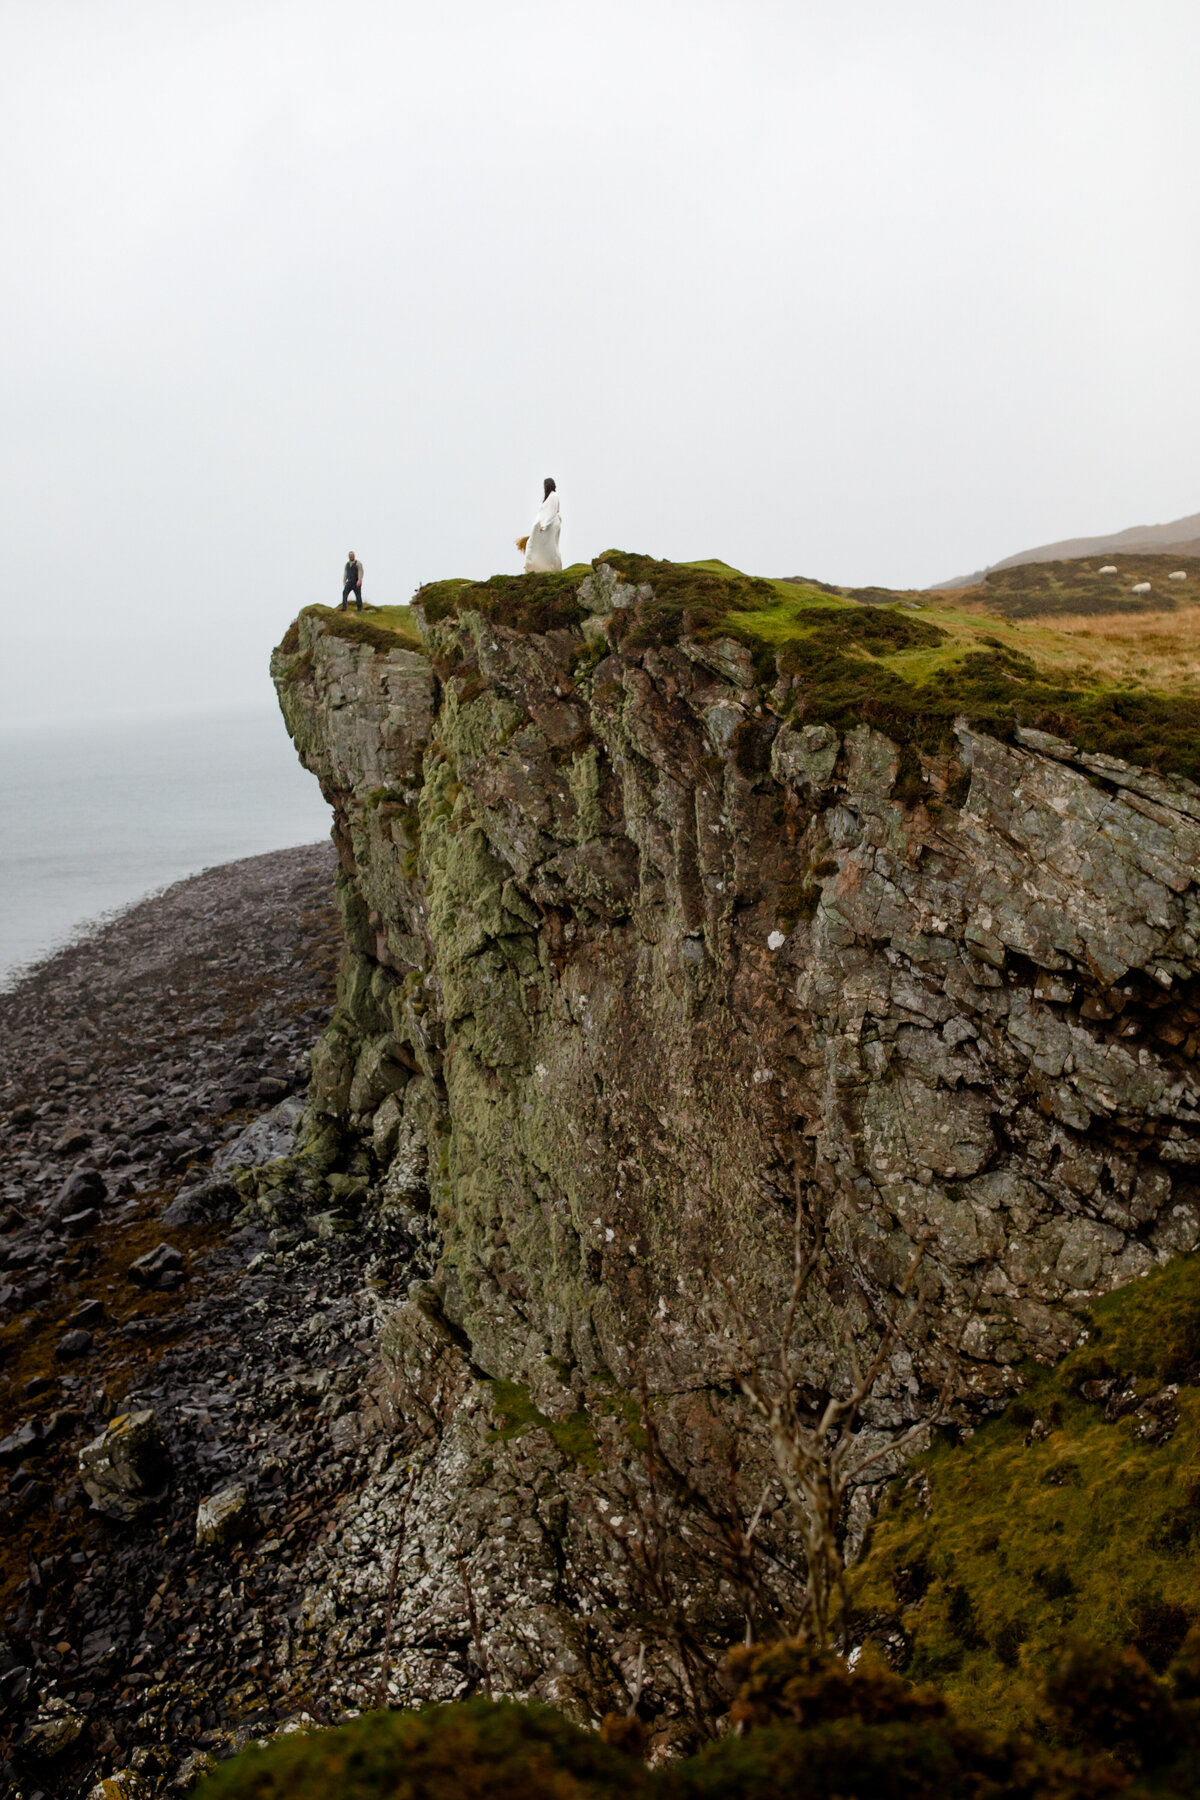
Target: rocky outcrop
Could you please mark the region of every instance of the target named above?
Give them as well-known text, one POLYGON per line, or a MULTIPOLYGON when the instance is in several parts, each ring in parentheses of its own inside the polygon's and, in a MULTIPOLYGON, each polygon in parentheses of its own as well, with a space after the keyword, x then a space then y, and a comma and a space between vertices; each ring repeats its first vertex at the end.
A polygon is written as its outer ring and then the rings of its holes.
MULTIPOLYGON (((612 1563, 609 1526, 582 1498, 607 1421, 645 1384, 693 1471, 717 1455, 736 1419, 711 1300, 717 1274, 733 1278, 746 1307, 769 1320, 789 1277, 795 1196, 826 1222, 827 1275, 808 1322, 814 1390, 835 1382, 849 1339, 873 1340, 918 1242, 926 1239, 923 1326, 896 1349, 874 1398, 869 1429, 884 1434, 920 1415, 922 1389, 953 1356, 961 1404, 986 1405, 1013 1388, 1020 1359, 1062 1354, 1088 1301, 1200 1241, 1200 1093, 1194 1061, 1200 1017, 1200 790, 1028 730, 1006 743, 960 725, 955 754, 920 755, 864 725, 841 735, 805 713, 793 680, 760 681, 750 649, 730 638, 621 651, 610 618, 635 596, 605 567, 583 584, 584 628, 522 632, 468 610, 425 627, 425 652, 342 637, 329 614, 307 612, 273 668, 289 730, 334 807, 346 944, 337 1014, 315 1051, 303 1158, 314 1206, 434 1245, 434 1277, 394 1297, 387 1366, 404 1440, 421 1466, 399 1552, 396 1695, 444 1692, 420 1635, 463 1615, 461 1566, 471 1569, 493 1681, 596 1708, 633 1653, 587 1585, 612 1563)), ((396 1468, 359 1498, 359 1534, 321 1590, 358 1612, 387 1585, 378 1540, 394 1541, 407 1478, 396 1468)))

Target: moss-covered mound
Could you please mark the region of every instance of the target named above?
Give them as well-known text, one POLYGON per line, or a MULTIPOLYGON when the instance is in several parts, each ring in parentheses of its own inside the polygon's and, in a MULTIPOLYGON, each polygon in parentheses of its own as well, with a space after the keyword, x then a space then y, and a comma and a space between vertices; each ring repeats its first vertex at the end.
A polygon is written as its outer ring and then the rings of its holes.
POLYGON ((386 1800, 537 1800, 595 1800, 600 1797, 648 1793, 650 1779, 641 1763, 575 1726, 549 1707, 476 1700, 415 1713, 375 1712, 335 1730, 286 1736, 227 1763, 202 1786, 198 1800, 386 1800))
POLYGON ((733 1705, 714 1742, 683 1762, 648 1770, 638 1755, 647 1735, 637 1719, 608 1719, 602 1736, 578 1729, 546 1707, 474 1700, 415 1713, 375 1713, 336 1729, 277 1739, 226 1764, 199 1789, 197 1800, 595 1800, 623 1794, 654 1800, 958 1800, 1093 1800, 1102 1795, 1192 1794, 1200 1771, 1200 1644, 1192 1641, 1163 1681, 1137 1655, 1084 1647, 1056 1665, 1046 1681, 1038 1737, 990 1732, 952 1710, 938 1693, 914 1687, 876 1663, 852 1670, 839 1659, 788 1642, 734 1652, 729 1661, 733 1705))
POLYGON ((466 611, 476 612, 489 619, 524 632, 544 632, 578 625, 586 614, 578 598, 578 587, 593 570, 590 564, 580 564, 555 573, 492 576, 485 583, 451 579, 429 584, 419 590, 416 599, 430 624, 466 611))
MULTIPOLYGON (((365 606, 362 612, 314 604, 302 610, 301 616, 314 616, 325 620, 327 634, 352 642, 368 645, 378 652, 399 648, 420 651, 422 646, 408 606, 386 607, 365 606)), ((277 649, 284 655, 294 654, 299 648, 299 618, 289 628, 277 649)))
POLYGON ((913 1652, 908 1674, 938 1683, 953 1701, 995 1725, 1012 1725, 1032 1718, 1040 1676, 1071 1638, 1138 1650, 1155 1670, 1166 1668, 1200 1613, 1200 1257, 1182 1258, 1100 1301, 1088 1319, 1086 1339, 1053 1370, 1037 1370, 1023 1396, 961 1443, 938 1443, 880 1514, 855 1589, 855 1604, 864 1616, 897 1616, 913 1652))

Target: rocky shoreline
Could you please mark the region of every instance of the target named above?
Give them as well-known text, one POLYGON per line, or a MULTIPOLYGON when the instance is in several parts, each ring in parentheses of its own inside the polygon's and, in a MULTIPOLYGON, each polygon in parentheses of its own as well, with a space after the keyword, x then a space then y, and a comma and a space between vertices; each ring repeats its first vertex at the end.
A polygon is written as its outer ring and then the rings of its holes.
POLYGON ((300 1713, 325 1716, 313 1693, 313 1656, 292 1656, 300 1602, 295 1570, 329 1529, 338 1501, 378 1462, 381 1415, 368 1383, 379 1311, 372 1267, 350 1233, 243 1224, 237 1172, 290 1149, 308 1077, 308 1048, 330 1016, 340 935, 333 897, 334 853, 324 844, 247 859, 180 883, 39 966, 0 999, 0 1537, 0 1787, 16 1796, 77 1796, 118 1770, 123 1794, 183 1790, 211 1760, 300 1713), (131 1447, 112 1422, 131 1417, 142 1439, 131 1447))

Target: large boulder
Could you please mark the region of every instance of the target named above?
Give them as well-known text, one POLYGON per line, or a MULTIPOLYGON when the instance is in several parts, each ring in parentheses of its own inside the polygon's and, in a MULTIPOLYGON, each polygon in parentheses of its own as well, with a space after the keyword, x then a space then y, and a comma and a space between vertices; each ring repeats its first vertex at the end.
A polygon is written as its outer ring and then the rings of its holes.
POLYGON ((293 1096, 285 1099, 250 1124, 229 1144, 218 1150, 213 1160, 213 1170, 218 1173, 256 1167, 292 1154, 296 1147, 299 1125, 305 1106, 301 1096, 293 1096))
POLYGON ((165 1496, 170 1474, 169 1456, 155 1413, 149 1409, 115 1417, 100 1436, 88 1443, 79 1453, 79 1470, 82 1483, 96 1509, 115 1521, 132 1522, 153 1512, 165 1496))
POLYGON ((62 1701, 48 1703, 45 1709, 26 1729, 21 1746, 26 1754, 39 1760, 51 1760, 68 1750, 81 1735, 87 1722, 86 1716, 71 1709, 62 1701))
POLYGON ((18 1464, 38 1448, 42 1437, 41 1421, 31 1418, 10 1434, 0 1441, 0 1465, 18 1464))
POLYGON ((76 1216, 92 1207, 101 1205, 108 1199, 108 1190, 104 1179, 95 1168, 82 1167, 74 1170, 68 1177, 49 1208, 49 1216, 56 1221, 72 1216, 76 1216))
POLYGON ((156 1248, 145 1254, 130 1265, 129 1276, 140 1286, 151 1288, 173 1285, 182 1277, 183 1256, 176 1248, 161 1242, 156 1248))

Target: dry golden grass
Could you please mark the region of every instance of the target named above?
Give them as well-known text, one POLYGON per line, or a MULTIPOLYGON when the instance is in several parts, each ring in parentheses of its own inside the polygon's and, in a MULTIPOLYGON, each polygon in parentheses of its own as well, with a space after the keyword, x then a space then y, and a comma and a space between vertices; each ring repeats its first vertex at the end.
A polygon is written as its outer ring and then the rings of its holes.
POLYGON ((1091 679, 1122 686, 1127 684, 1159 691, 1190 691, 1200 689, 1200 605, 1188 605, 1176 610, 1141 614, 1063 615, 1054 618, 1052 626, 1028 620, 1016 628, 1020 644, 1047 672, 1064 670, 1072 664, 1085 664, 1091 679))

